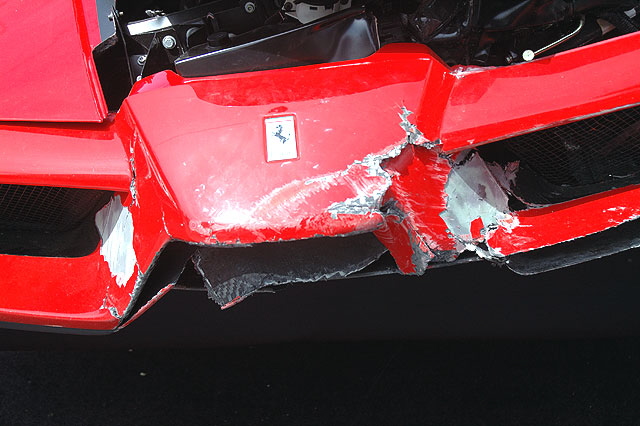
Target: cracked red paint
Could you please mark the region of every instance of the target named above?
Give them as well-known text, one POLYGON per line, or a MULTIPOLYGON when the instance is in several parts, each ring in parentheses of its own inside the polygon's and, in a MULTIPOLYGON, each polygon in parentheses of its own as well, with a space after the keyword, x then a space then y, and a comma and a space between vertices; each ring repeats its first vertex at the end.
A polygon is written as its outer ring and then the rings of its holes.
POLYGON ((385 197, 385 203, 393 203, 394 211, 388 219, 387 228, 375 233, 391 252, 403 273, 423 273, 428 262, 435 258, 437 253, 445 253, 444 258, 453 258, 460 245, 448 232, 447 226, 439 214, 446 209, 446 194, 444 189, 451 167, 448 160, 440 155, 437 149, 427 149, 411 145, 406 147, 398 157, 386 161, 383 166, 392 176, 392 184, 385 197))

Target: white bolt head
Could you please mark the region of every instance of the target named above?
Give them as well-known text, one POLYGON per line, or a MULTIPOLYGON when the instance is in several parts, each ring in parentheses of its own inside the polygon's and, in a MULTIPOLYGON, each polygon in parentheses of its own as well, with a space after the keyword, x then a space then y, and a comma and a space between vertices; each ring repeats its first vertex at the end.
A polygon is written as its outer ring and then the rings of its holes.
POLYGON ((166 49, 172 49, 176 47, 177 43, 176 39, 172 36, 170 35, 166 35, 168 36, 163 37, 162 42, 163 47, 166 49))
POLYGON ((535 55, 533 51, 531 50, 525 50, 522 55, 523 60, 526 61, 530 61, 534 59, 535 57, 535 55))

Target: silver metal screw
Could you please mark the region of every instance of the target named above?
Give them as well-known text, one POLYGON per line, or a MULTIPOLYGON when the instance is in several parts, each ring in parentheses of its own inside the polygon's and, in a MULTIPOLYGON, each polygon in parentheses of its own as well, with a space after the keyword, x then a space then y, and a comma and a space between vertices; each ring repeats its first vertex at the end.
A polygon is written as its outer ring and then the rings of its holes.
MULTIPOLYGON (((114 21, 114 12, 112 11, 107 17, 109 21, 114 21)), ((120 17, 122 17, 124 13, 122 12, 117 12, 117 16, 120 17)))
POLYGON ((166 35, 168 36, 163 37, 162 42, 163 47, 168 50, 170 50, 176 47, 177 46, 177 42, 175 38, 170 35, 166 35))
POLYGON ((256 10, 256 6, 255 3, 251 2, 247 2, 244 6, 246 12, 248 13, 252 13, 256 10))
POLYGON ((141 66, 146 62, 147 57, 146 55, 142 55, 137 58, 137 64, 141 66))

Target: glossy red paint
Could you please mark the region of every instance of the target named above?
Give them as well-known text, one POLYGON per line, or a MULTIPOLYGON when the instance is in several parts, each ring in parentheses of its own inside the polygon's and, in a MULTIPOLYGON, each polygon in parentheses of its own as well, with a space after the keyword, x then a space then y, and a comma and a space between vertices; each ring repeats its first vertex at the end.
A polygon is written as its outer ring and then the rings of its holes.
MULTIPOLYGON (((171 72, 161 72, 137 83, 118 114, 102 124, 63 124, 5 123, 0 126, 0 182, 5 183, 56 185, 116 190, 133 222, 134 273, 119 286, 100 248, 86 258, 61 259, 0 255, 0 267, 11 275, 0 283, 0 321, 104 330, 116 329, 131 312, 136 297, 164 246, 172 240, 211 245, 250 244, 373 231, 391 252, 403 273, 423 273, 431 260, 452 261, 466 246, 449 230, 441 215, 447 208, 446 185, 452 169, 451 154, 478 144, 639 102, 640 85, 629 73, 639 58, 635 48, 639 35, 630 35, 518 66, 496 69, 448 69, 423 45, 390 45, 362 60, 271 71, 202 78, 184 79, 171 72), (284 114, 296 117, 300 158, 289 161, 266 163, 263 119, 284 114), (403 106, 414 113, 402 118, 403 106)), ((550 207, 503 215, 493 224, 471 217, 470 237, 477 242, 484 238, 496 257, 526 251, 595 233, 639 216, 640 189, 634 187, 605 193, 550 207)), ((146 309, 171 288, 170 283, 142 308, 146 309)), ((44 97, 43 111, 52 107, 51 98, 44 97)))
POLYGON ((596 233, 640 217, 640 187, 635 186, 586 197, 573 201, 542 208, 518 212, 503 220, 497 230, 488 238, 487 243, 495 252, 506 256, 556 244, 596 233))
POLYGON ((125 112, 130 115, 161 175, 168 194, 185 218, 177 225, 168 223, 168 231, 174 238, 211 244, 240 244, 298 239, 324 235, 340 235, 377 229, 383 222, 378 203, 391 182, 379 165, 394 149, 406 142, 406 132, 400 127, 402 107, 418 110, 426 76, 433 62, 424 49, 419 52, 412 45, 409 54, 398 54, 397 49, 383 50, 368 59, 335 64, 188 80, 182 80, 170 73, 141 82, 126 102, 125 112), (295 115, 300 143, 298 160, 266 163, 263 119, 285 113, 295 115), (146 91, 148 85, 158 81, 169 86, 146 91), (340 206, 350 203, 359 204, 352 209, 340 206), (308 81, 323 81, 322 85, 309 85, 308 81))
POLYGON ((92 254, 82 258, 69 259, 63 258, 39 258, 20 256, 0 255, 0 268, 3 272, 3 278, 0 282, 0 321, 89 329, 114 329, 120 321, 110 313, 104 302, 111 279, 106 263, 102 260, 98 250, 92 254))
POLYGON ((81 0, 78 6, 76 6, 78 12, 82 13, 84 19, 86 38, 89 44, 91 50, 101 43, 101 37, 98 19, 97 0, 81 0))
POLYGON ((99 189, 128 192, 131 182, 131 174, 128 159, 121 140, 114 128, 113 121, 98 125, 76 124, 62 124, 12 123, 0 124, 0 141, 6 141, 0 144, 0 182, 13 184, 55 186, 99 189))
MULTIPOLYGON (((93 330, 113 330, 127 317, 153 263, 169 239, 162 226, 162 220, 158 218, 160 213, 154 215, 154 204, 158 202, 152 197, 143 206, 148 209, 141 213, 140 206, 129 197, 123 203, 133 216, 135 235, 132 243, 136 256, 136 264, 130 277, 124 282, 119 284, 100 247, 91 255, 77 258, 50 258, 23 256, 0 255, 0 268, 7 274, 5 279, 0 280, 0 321, 7 322, 93 330)), ((141 192, 146 191, 142 184, 141 192)))
POLYGON ((0 8, 0 49, 3 53, 0 84, 0 120, 63 122, 101 122, 108 113, 98 79, 91 51, 95 41, 95 27, 97 22, 87 22, 83 0, 53 0, 42 2, 15 0, 5 0, 0 8))
POLYGON ((486 69, 470 67, 461 67, 450 72, 454 79, 453 86, 444 114, 440 135, 445 151, 457 150, 562 123, 640 103, 640 81, 637 77, 635 64, 640 63, 640 50, 636 49, 640 41, 640 33, 631 34, 514 66, 486 69))

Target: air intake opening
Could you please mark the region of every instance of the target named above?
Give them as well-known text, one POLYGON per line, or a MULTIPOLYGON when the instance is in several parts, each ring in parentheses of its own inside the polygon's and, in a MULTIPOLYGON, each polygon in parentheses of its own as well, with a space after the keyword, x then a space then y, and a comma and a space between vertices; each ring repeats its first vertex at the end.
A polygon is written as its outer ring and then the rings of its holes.
POLYGON ((58 257, 77 257, 90 254, 98 245, 100 238, 94 222, 95 213, 107 203, 113 192, 88 189, 20 185, 8 184, 0 184, 0 254, 58 257))
POLYGON ((551 204, 570 200, 624 186, 640 183, 640 107, 634 107, 511 138, 478 148, 485 161, 498 163, 504 168, 517 162, 518 167, 515 183, 510 189, 516 196, 527 204, 551 204))

